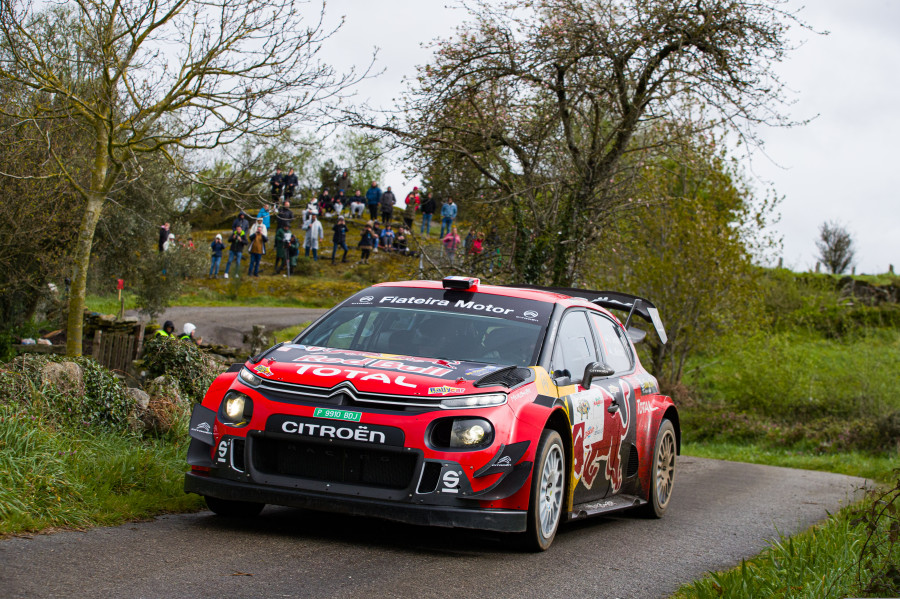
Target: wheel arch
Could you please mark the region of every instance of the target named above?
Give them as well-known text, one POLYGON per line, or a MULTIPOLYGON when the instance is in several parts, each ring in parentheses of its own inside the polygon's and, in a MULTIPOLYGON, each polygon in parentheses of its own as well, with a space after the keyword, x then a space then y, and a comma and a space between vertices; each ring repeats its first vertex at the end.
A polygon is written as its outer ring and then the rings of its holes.
POLYGON ((556 409, 551 413, 546 422, 544 428, 556 431, 560 436, 564 446, 566 462, 565 490, 564 495, 565 499, 564 506, 566 513, 572 510, 574 490, 572 471, 574 460, 574 451, 571 425, 567 416, 561 407, 556 409))
POLYGON ((676 450, 678 455, 681 455, 681 430, 678 412, 675 406, 671 404, 662 417, 671 421, 675 430, 676 442, 676 450))

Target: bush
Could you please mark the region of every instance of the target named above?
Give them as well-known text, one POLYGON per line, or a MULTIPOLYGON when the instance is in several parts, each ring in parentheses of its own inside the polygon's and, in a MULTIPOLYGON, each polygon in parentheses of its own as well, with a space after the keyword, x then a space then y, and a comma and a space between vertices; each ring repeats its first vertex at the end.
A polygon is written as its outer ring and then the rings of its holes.
POLYGON ((0 404, 21 404, 33 408, 47 420, 60 426, 82 428, 99 428, 121 432, 129 431, 129 415, 135 405, 119 378, 88 357, 67 358, 62 356, 50 356, 31 354, 16 359, 4 365, 0 377, 0 404), (42 368, 49 362, 73 362, 81 368, 83 380, 83 388, 68 387, 64 388, 42 381, 42 368))
POLYGON ((195 344, 168 337, 155 336, 144 343, 144 365, 151 379, 164 374, 174 378, 181 392, 190 403, 199 403, 218 373, 217 368, 205 359, 202 351, 195 344))

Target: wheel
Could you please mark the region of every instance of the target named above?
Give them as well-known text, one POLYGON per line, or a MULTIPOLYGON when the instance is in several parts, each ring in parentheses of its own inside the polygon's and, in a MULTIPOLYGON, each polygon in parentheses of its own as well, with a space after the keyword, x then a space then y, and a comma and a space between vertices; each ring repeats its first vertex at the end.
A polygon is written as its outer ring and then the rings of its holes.
POLYGON ((652 518, 661 518, 666 510, 670 500, 675 480, 675 466, 677 447, 674 425, 667 419, 663 419, 660 425, 655 442, 651 474, 649 499, 647 504, 642 507, 642 515, 652 518))
POLYGON ((265 505, 264 503, 260 503, 230 500, 223 499, 209 496, 204 497, 207 507, 218 516, 229 518, 251 518, 256 516, 261 512, 265 505))
POLYGON ((521 539, 522 547, 532 551, 543 551, 549 548, 555 537, 562 515, 566 470, 564 448, 560 435, 555 430, 544 430, 541 436, 532 473, 532 482, 527 521, 527 529, 521 539))

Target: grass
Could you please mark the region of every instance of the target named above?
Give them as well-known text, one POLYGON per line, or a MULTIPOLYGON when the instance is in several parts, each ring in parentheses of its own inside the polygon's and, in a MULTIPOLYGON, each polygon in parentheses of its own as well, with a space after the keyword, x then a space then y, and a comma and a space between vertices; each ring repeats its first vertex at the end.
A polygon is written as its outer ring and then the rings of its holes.
POLYGON ((867 478, 882 483, 891 482, 892 470, 898 463, 897 455, 889 453, 874 453, 855 451, 847 451, 822 454, 801 451, 793 448, 775 448, 757 443, 739 443, 723 441, 685 443, 682 447, 682 454, 691 456, 810 470, 831 472, 867 478))
POLYGON ((311 320, 303 323, 295 325, 270 333, 270 339, 274 339, 275 343, 286 341, 290 341, 311 324, 311 320))
POLYGON ((680 588, 674 597, 678 599, 737 598, 756 597, 825 599, 829 598, 898 596, 900 592, 900 543, 898 539, 900 497, 900 479, 894 488, 868 497, 861 505, 844 508, 823 523, 790 538, 782 536, 760 555, 730 570, 710 574, 700 580, 680 588))
POLYGON ((116 525, 130 520, 145 519, 162 513, 194 511, 203 507, 199 497, 183 493, 183 475, 185 471, 186 435, 175 435, 171 438, 143 438, 135 434, 97 432, 59 427, 48 423, 33 411, 9 405, 0 405, 0 535, 34 532, 52 528, 82 528, 99 525, 116 525))

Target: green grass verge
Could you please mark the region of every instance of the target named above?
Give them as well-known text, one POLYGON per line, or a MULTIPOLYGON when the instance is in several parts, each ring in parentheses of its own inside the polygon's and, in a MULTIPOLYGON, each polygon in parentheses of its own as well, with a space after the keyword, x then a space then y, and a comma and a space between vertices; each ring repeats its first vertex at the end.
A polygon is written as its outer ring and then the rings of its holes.
POLYGON ((782 536, 760 555, 729 570, 710 574, 698 581, 682 587, 673 597, 680 599, 737 598, 759 597, 780 598, 838 599, 848 597, 896 597, 900 591, 900 543, 898 539, 900 503, 900 480, 897 486, 882 494, 873 494, 859 505, 845 508, 821 524, 790 538, 782 536))
POLYGON ((275 331, 270 334, 270 338, 274 339, 276 343, 291 340, 308 327, 311 323, 311 320, 303 323, 275 331))
POLYGON ((61 428, 48 424, 33 412, 8 405, 0 405, 0 535, 39 531, 50 528, 82 528, 100 525, 115 525, 131 520, 148 518, 162 513, 195 511, 203 506, 198 496, 185 494, 183 490, 187 436, 179 434, 168 438, 143 438, 135 434, 129 434, 61 428))
POLYGON ((867 478, 884 484, 892 480, 892 469, 898 467, 898 454, 850 451, 820 454, 800 451, 794 448, 774 447, 756 443, 738 443, 723 441, 711 441, 695 443, 684 443, 681 450, 684 455, 819 471, 826 471, 867 478))

